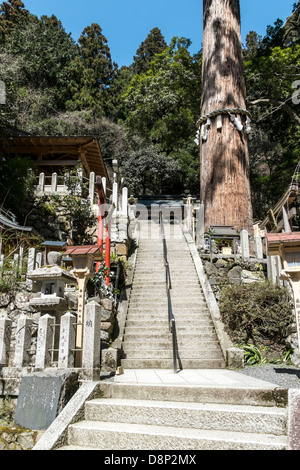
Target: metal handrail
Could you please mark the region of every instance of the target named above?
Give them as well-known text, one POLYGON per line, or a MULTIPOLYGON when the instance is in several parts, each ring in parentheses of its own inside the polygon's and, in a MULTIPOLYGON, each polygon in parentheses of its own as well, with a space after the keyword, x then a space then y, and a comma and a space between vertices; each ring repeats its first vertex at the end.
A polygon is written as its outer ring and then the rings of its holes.
POLYGON ((176 323, 172 308, 171 294, 170 291, 172 289, 172 285, 170 271, 169 263, 168 259, 167 248, 165 233, 163 223, 163 216, 161 211, 159 214, 159 222, 161 227, 161 231, 163 244, 163 252, 165 264, 166 278, 166 288, 168 300, 168 320, 170 333, 172 334, 173 354, 173 365, 174 373, 177 373, 177 359, 180 367, 180 370, 182 367, 180 358, 178 352, 177 338, 176 329, 176 323))

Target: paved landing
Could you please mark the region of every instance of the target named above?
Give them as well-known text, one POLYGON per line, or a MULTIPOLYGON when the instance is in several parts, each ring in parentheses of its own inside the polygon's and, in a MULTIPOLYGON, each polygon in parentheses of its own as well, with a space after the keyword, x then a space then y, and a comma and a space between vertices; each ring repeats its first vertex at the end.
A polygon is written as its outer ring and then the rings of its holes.
POLYGON ((222 387, 251 388, 255 389, 268 388, 273 389, 278 387, 278 385, 247 376, 237 372, 228 370, 208 369, 203 369, 199 370, 193 369, 188 369, 180 371, 175 374, 172 370, 166 369, 126 369, 123 374, 115 376, 114 381, 116 383, 131 384, 154 384, 177 385, 191 385, 213 387, 222 387))

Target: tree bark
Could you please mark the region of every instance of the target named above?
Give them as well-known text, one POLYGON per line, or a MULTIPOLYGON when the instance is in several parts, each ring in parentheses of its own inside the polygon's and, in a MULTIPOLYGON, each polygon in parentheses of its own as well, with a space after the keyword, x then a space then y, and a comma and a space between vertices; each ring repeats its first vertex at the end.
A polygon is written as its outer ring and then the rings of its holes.
MULTIPOLYGON (((244 126, 243 131, 238 131, 229 114, 222 114, 222 128, 217 118, 212 118, 206 141, 200 138, 200 162, 201 166, 200 189, 201 202, 204 206, 205 216, 205 231, 212 225, 229 225, 234 226, 236 230, 247 229, 251 234, 253 225, 249 173, 248 139, 245 130, 246 115, 238 115, 244 126)), ((203 35, 203 59, 201 115, 227 108, 245 108, 246 89, 243 68, 241 37, 240 12, 239 0, 203 0, 203 18, 204 22, 203 35)))

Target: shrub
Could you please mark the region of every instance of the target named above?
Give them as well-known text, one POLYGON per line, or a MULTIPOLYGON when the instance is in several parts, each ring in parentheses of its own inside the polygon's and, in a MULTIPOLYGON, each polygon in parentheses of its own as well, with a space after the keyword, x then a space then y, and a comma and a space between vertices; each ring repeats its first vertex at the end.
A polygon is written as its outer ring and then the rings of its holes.
POLYGON ((293 322, 293 303, 288 290, 284 287, 272 284, 267 281, 262 283, 256 283, 241 285, 234 285, 228 286, 222 289, 220 296, 219 304, 221 313, 226 329, 233 341, 241 343, 266 344, 276 343, 277 344, 285 344, 286 330, 289 325, 293 322))

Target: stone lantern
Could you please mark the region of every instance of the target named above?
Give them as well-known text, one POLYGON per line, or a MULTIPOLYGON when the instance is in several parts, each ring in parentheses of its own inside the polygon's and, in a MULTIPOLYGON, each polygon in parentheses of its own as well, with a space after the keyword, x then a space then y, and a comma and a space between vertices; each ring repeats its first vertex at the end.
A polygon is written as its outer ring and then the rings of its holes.
MULTIPOLYGON (((97 245, 84 245, 82 246, 69 246, 66 250, 65 255, 71 256, 74 268, 72 272, 77 279, 79 292, 78 297, 78 312, 77 319, 76 342, 76 349, 82 349, 82 343, 85 297, 85 291, 88 280, 94 276, 94 261, 102 261, 103 257, 100 251, 100 247, 97 245)), ((78 359, 80 355, 77 353, 76 358, 78 359)))
POLYGON ((50 252, 48 255, 48 265, 40 267, 28 275, 28 278, 41 284, 41 296, 30 300, 30 305, 43 313, 55 315, 58 324, 62 312, 66 310, 67 306, 67 302, 64 296, 65 286, 66 283, 76 283, 76 277, 60 266, 61 254, 57 252, 50 252))

